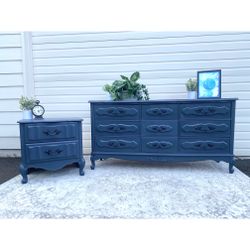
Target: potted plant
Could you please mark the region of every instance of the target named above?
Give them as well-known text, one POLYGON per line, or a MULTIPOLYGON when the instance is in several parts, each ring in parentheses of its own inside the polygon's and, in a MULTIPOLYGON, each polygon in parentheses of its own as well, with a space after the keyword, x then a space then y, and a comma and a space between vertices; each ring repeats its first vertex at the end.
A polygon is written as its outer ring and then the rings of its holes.
POLYGON ((186 86, 186 88, 188 92, 188 98, 190 99, 194 99, 196 98, 197 84, 197 80, 195 79, 191 79, 191 78, 187 81, 186 86))
POLYGON ((23 119, 31 119, 33 118, 31 109, 34 107, 35 103, 36 100, 34 98, 24 97, 26 96, 21 96, 21 98, 19 100, 20 108, 23 112, 23 119))
POLYGON ((139 72, 135 72, 129 77, 127 77, 123 75, 121 75, 121 80, 117 80, 112 83, 113 84, 108 84, 104 85, 103 90, 109 93, 112 100, 116 101, 123 100, 149 100, 149 95, 146 86, 137 82, 140 77, 140 73, 139 72))

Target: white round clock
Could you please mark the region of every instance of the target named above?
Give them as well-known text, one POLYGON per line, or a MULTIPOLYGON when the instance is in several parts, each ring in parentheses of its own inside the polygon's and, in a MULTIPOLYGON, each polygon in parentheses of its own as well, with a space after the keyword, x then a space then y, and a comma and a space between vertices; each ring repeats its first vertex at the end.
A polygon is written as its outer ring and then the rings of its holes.
POLYGON ((45 112, 45 110, 43 106, 39 104, 41 102, 38 100, 37 99, 36 104, 32 109, 32 112, 36 119, 37 118, 41 119, 44 117, 42 117, 45 112))

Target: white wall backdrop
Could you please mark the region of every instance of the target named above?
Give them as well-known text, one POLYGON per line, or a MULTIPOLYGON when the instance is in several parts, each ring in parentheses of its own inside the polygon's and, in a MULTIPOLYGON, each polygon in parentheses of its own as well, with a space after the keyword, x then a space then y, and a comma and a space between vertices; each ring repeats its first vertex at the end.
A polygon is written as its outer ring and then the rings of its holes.
MULTIPOLYGON (((88 100, 108 98, 102 90, 102 85, 112 82, 118 78, 120 74, 129 75, 136 70, 141 72, 141 82, 147 85, 151 99, 186 98, 185 82, 191 77, 196 77, 197 70, 216 69, 222 69, 222 97, 238 97, 236 117, 235 154, 243 156, 250 156, 250 41, 250 32, 167 32, 101 32, 85 33, 81 32, 67 33, 33 32, 31 38, 32 46, 33 63, 31 71, 34 72, 34 93, 46 108, 46 117, 63 117, 75 116, 84 118, 83 136, 85 153, 90 153, 90 119, 88 100)), ((7 130, 10 136, 19 135, 15 123, 16 117, 6 123, 12 124, 7 130)), ((2 99, 1 104, 0 117, 6 117, 4 105, 7 106, 7 99, 2 99)), ((1 79, 0 83, 1 89, 0 100, 6 83, 1 79)), ((9 148, 17 147, 16 137, 12 137, 15 143, 9 144, 9 148)), ((6 86, 6 90, 14 94, 10 86, 6 86)), ((23 88, 18 85, 13 88, 23 88)), ((1 148, 7 143, 0 144, 1 148)), ((19 89, 16 95, 21 91, 19 89)))
POLYGON ((24 93, 23 69, 22 58, 22 38, 20 33, 0 33, 0 149, 17 149, 20 147, 19 140, 19 131, 18 126, 16 122, 20 119, 20 114, 18 100, 20 96, 24 93))

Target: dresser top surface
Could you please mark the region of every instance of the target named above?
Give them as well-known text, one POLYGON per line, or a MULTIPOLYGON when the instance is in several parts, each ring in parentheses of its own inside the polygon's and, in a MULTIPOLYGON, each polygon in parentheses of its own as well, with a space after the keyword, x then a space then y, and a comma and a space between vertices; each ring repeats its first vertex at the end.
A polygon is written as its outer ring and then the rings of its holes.
POLYGON ((234 101, 238 100, 238 98, 219 98, 207 99, 203 98, 205 99, 166 99, 156 100, 138 101, 121 101, 103 100, 90 100, 89 103, 101 103, 106 104, 110 103, 115 104, 142 104, 147 103, 151 104, 158 103, 190 103, 215 102, 234 101))
POLYGON ((61 122, 65 122, 80 121, 84 120, 82 118, 78 118, 74 117, 75 118, 51 118, 35 119, 23 119, 18 121, 18 123, 46 123, 61 122))

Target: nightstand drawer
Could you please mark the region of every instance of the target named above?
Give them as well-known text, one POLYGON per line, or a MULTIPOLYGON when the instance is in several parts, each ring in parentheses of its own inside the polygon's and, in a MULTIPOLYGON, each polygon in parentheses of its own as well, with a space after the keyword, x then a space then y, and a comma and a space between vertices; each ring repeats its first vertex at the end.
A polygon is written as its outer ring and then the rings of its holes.
POLYGON ((96 135, 107 136, 117 136, 132 135, 136 135, 140 133, 140 123, 135 121, 110 121, 104 120, 106 121, 96 122, 96 123, 94 127, 95 129, 95 133, 96 135))
POLYGON ((94 111, 93 111, 97 120, 103 119, 116 120, 138 120, 140 116, 140 106, 138 105, 95 105, 94 107, 94 111))
POLYGON ((151 105, 142 105, 142 119, 145 120, 161 120, 166 119, 173 120, 177 119, 177 105, 173 104, 155 104, 151 105))
POLYGON ((96 137, 95 140, 94 151, 103 152, 119 152, 123 153, 128 152, 139 152, 141 143, 139 137, 132 136, 128 136, 124 137, 96 137))
POLYGON ((30 163, 34 163, 36 162, 58 160, 64 159, 77 158, 79 154, 79 142, 75 141, 71 141, 73 142, 53 143, 29 144, 26 145, 27 158, 27 162, 30 163))
POLYGON ((223 137, 229 137, 230 135, 230 121, 228 120, 223 120, 219 121, 213 120, 195 120, 197 121, 190 120, 186 120, 184 121, 180 121, 179 126, 180 124, 179 135, 185 137, 185 136, 194 137, 198 137, 205 136, 212 137, 210 136, 223 137))
POLYGON ((167 120, 143 120, 142 123, 142 136, 177 136, 177 121, 167 120))
POLYGON ((142 139, 142 152, 152 152, 161 154, 170 153, 175 153, 177 149, 177 140, 176 138, 166 137, 160 137, 162 138, 156 137, 146 137, 142 139))
POLYGON ((70 123, 44 123, 32 124, 28 124, 25 126, 26 140, 28 142, 49 141, 61 139, 72 139, 70 140, 77 138, 77 124, 72 122, 68 122, 70 123))
POLYGON ((230 145, 229 139, 227 138, 216 139, 212 138, 203 139, 199 138, 195 139, 183 139, 183 138, 179 140, 179 152, 185 153, 206 154, 210 154, 210 153, 214 154, 219 153, 217 154, 229 153, 230 145))
POLYGON ((180 118, 191 119, 195 118, 202 119, 230 119, 230 112, 231 108, 229 102, 221 103, 212 102, 208 103, 201 103, 185 104, 181 104, 180 107, 180 118))

